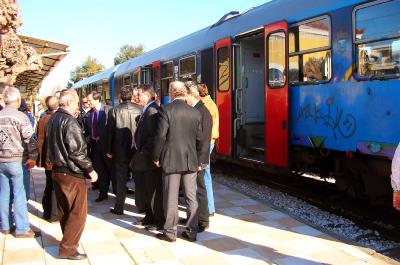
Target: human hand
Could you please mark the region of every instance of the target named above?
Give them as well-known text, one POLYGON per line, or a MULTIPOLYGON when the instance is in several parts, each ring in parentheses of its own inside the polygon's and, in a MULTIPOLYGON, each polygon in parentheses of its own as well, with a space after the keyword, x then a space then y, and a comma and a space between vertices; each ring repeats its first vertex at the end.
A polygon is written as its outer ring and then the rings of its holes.
POLYGON ((400 191, 396 191, 398 192, 394 192, 393 195, 393 206, 396 210, 400 211, 400 191))
POLYGON ((107 153, 106 156, 107 158, 112 159, 113 155, 112 157, 112 154, 107 153))
POLYGON ((28 169, 30 169, 34 168, 34 167, 36 163, 34 160, 30 159, 29 159, 25 162, 25 166, 26 165, 28 169))
POLYGON ((98 176, 97 172, 93 170, 93 171, 89 173, 90 181, 91 183, 92 181, 92 183, 97 181, 98 177, 98 176))
POLYGON ((160 162, 158 161, 156 161, 153 163, 157 166, 155 167, 161 167, 160 164, 160 162))

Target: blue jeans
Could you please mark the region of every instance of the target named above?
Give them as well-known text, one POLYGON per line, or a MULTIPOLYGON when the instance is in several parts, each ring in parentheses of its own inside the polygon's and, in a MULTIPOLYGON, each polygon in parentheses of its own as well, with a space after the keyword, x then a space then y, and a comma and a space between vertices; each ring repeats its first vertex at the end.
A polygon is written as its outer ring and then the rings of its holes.
POLYGON ((12 191, 14 203, 14 218, 16 225, 16 234, 23 234, 29 231, 30 227, 29 223, 26 196, 24 185, 23 177, 23 166, 22 161, 17 161, 19 162, 0 163, 0 214, 2 230, 10 230, 10 211, 9 207, 10 201, 10 187, 12 187, 12 191))
POLYGON ((26 197, 27 202, 30 198, 30 171, 25 164, 25 162, 23 162, 23 180, 26 196, 26 197))
POLYGON ((212 182, 212 178, 210 170, 210 155, 214 147, 214 144, 211 144, 210 147, 209 162, 206 168, 205 169, 204 180, 207 193, 208 205, 208 209, 210 214, 215 213, 214 199, 213 192, 212 182))

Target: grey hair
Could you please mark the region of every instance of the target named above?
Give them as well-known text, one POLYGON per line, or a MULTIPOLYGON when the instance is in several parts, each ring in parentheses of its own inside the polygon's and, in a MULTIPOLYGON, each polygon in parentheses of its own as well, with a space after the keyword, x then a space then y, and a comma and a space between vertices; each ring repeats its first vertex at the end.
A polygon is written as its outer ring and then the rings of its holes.
POLYGON ((174 97, 186 97, 187 95, 187 89, 184 83, 180 81, 173 81, 175 82, 171 82, 169 86, 169 94, 174 97))
POLYGON ((191 95, 196 98, 199 98, 200 96, 198 88, 195 82, 191 81, 187 81, 186 83, 185 81, 185 85, 187 88, 187 92, 190 96, 191 95))
POLYGON ((66 89, 61 92, 59 100, 59 105, 62 106, 66 106, 70 103, 72 102, 74 103, 79 102, 79 97, 76 91, 77 90, 71 89, 66 89))
POLYGON ((21 100, 21 96, 20 91, 16 88, 11 86, 7 86, 4 91, 3 93, 4 101, 6 105, 9 105, 13 103, 17 102, 21 100))

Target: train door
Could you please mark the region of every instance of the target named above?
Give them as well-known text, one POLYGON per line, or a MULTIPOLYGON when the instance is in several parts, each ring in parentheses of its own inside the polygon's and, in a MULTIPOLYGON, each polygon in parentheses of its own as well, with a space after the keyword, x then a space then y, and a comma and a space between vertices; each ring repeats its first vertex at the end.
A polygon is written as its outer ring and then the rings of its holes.
POLYGON ((161 78, 161 65, 160 61, 157 61, 152 63, 152 76, 153 86, 155 90, 157 99, 161 102, 161 78))
POLYGON ((241 35, 235 36, 234 52, 235 86, 234 91, 235 99, 234 101, 236 117, 234 121, 234 140, 235 146, 234 150, 238 158, 264 163, 265 159, 265 102, 264 71, 264 33, 262 29, 257 29, 255 31, 241 35))
POLYGON ((216 66, 216 102, 219 112, 219 137, 217 149, 217 153, 227 156, 232 156, 232 47, 230 37, 216 42, 215 46, 216 66))
POLYGON ((265 130, 266 139, 265 146, 265 162, 270 165, 281 167, 288 167, 289 131, 289 116, 288 79, 288 39, 287 35, 288 29, 287 21, 283 21, 265 26, 265 67, 266 71, 265 86, 265 92, 266 104, 265 113, 266 117, 265 130))

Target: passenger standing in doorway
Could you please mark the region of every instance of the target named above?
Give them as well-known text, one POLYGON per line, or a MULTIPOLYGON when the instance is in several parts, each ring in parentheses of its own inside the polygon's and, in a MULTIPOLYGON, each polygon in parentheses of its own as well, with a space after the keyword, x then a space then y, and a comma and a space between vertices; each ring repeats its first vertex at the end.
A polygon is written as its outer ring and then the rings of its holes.
POLYGON ((164 234, 157 234, 157 238, 171 242, 175 241, 177 236, 178 212, 178 198, 180 182, 183 181, 185 198, 187 207, 187 217, 186 230, 181 234, 184 238, 190 241, 195 241, 198 227, 198 219, 197 215, 198 205, 196 196, 197 188, 197 172, 200 166, 198 157, 201 157, 199 145, 202 133, 201 122, 201 115, 199 111, 187 105, 185 101, 187 94, 187 90, 183 82, 176 81, 170 83, 169 92, 171 103, 161 107, 160 116, 154 147, 153 160, 156 165, 162 167, 163 173, 163 200, 164 212, 166 220, 164 226, 164 234))
POLYGON ((87 213, 87 189, 84 174, 87 174, 93 182, 97 180, 97 174, 94 170, 91 162, 87 155, 86 143, 84 137, 82 129, 75 117, 79 110, 79 97, 75 90, 71 89, 67 89, 61 93, 59 101, 60 107, 52 116, 48 122, 48 145, 49 159, 53 166, 52 171, 53 184, 57 199, 57 207, 60 220, 60 224, 63 235, 59 248, 59 258, 66 259, 77 260, 86 258, 86 255, 79 253, 77 249, 81 235, 84 229, 87 213))
POLYGON ((162 230, 165 221, 163 209, 162 180, 161 168, 158 167, 153 163, 151 154, 152 154, 158 121, 159 113, 159 107, 154 100, 155 98, 155 92, 153 87, 149 85, 144 85, 139 88, 139 96, 140 104, 144 107, 138 123, 135 135, 135 143, 136 151, 133 160, 133 167, 135 174, 135 178, 143 180, 146 188, 145 197, 145 216, 138 224, 146 226, 146 229, 151 230, 157 229, 162 230))
POLYGON ((37 156, 37 143, 35 138, 33 129, 27 116, 17 110, 21 102, 21 95, 17 88, 10 86, 5 86, 3 95, 5 103, 4 109, 0 111, 0 134, 1 136, 0 147, 0 212, 2 234, 8 234, 11 232, 10 221, 10 196, 13 196, 14 218, 16 227, 15 236, 23 238, 34 237, 40 235, 30 229, 29 221, 28 217, 27 200, 24 184, 23 166, 30 168, 34 167, 37 156), (23 156, 28 153, 28 159, 24 163, 23 156))
MULTIPOLYGON (((212 117, 212 130, 210 146, 210 150, 208 158, 210 161, 210 156, 214 148, 216 142, 219 137, 219 112, 217 106, 211 98, 207 86, 204 84, 198 84, 198 88, 201 99, 204 104, 209 111, 212 117)), ((204 175, 206 190, 207 188, 208 208, 210 216, 213 216, 215 212, 214 195, 213 197, 212 177, 210 167, 211 164, 209 160, 205 169, 205 175, 204 175)))
POLYGON ((114 208, 109 209, 112 214, 123 215, 124 206, 127 190, 126 186, 129 176, 129 163, 133 155, 134 141, 133 136, 136 130, 136 123, 141 113, 141 108, 137 105, 132 103, 131 101, 133 94, 132 88, 128 86, 121 87, 120 96, 122 103, 110 110, 108 117, 107 132, 107 157, 113 160, 115 171, 115 181, 116 187, 114 188, 116 196, 116 200, 114 208))
POLYGON ((52 166, 49 160, 48 155, 48 142, 47 125, 50 118, 58 109, 59 105, 58 99, 54 96, 50 96, 46 98, 45 102, 47 109, 44 116, 41 117, 38 123, 37 129, 38 147, 38 156, 37 165, 41 167, 45 168, 46 184, 42 199, 43 213, 43 218, 47 220, 55 219, 56 215, 55 195, 53 191, 52 172, 52 166))
POLYGON ((111 179, 114 195, 116 192, 116 186, 113 173, 112 161, 106 157, 107 147, 106 126, 109 112, 112 107, 104 105, 100 102, 101 98, 101 94, 96 91, 93 91, 87 95, 88 102, 91 108, 90 112, 86 115, 85 128, 84 133, 89 140, 90 146, 90 157, 93 163, 93 166, 99 176, 98 182, 99 194, 98 198, 94 201, 99 202, 108 199, 108 193, 111 179))
POLYGON ((204 176, 205 176, 205 170, 206 166, 209 162, 209 155, 210 143, 212 128, 212 118, 210 113, 201 99, 197 85, 194 82, 190 81, 185 83, 187 87, 188 91, 188 95, 186 101, 189 105, 193 107, 199 111, 201 115, 202 133, 200 142, 201 154, 202 154, 199 158, 199 163, 204 166, 197 172, 197 197, 199 205, 199 211, 198 209, 199 216, 198 223, 199 227, 197 231, 202 232, 209 227, 209 215, 207 193, 204 176))

